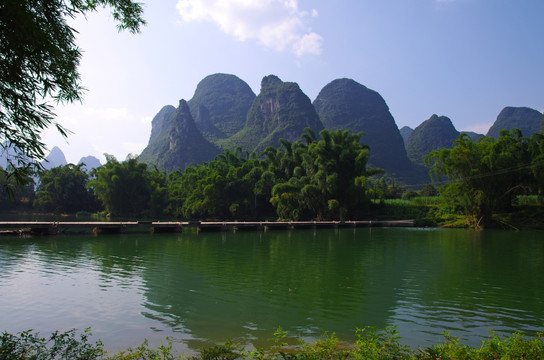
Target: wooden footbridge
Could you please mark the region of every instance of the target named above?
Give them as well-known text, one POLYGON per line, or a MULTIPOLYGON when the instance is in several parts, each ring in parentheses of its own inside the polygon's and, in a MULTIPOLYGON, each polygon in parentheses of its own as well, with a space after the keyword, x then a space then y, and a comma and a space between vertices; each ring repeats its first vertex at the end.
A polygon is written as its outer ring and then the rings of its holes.
POLYGON ((181 232, 185 229, 190 229, 198 231, 224 231, 257 230, 264 231, 278 229, 288 230, 301 229, 336 228, 381 227, 414 227, 414 220, 380 221, 369 221, 299 221, 277 222, 208 222, 204 221, 190 222, 169 222, 147 221, 121 222, 4 222, 0 221, 0 234, 8 235, 19 234, 44 235, 53 235, 69 231, 82 232, 87 232, 91 231, 95 234, 108 233, 120 233, 142 230, 155 233, 166 232, 181 232))

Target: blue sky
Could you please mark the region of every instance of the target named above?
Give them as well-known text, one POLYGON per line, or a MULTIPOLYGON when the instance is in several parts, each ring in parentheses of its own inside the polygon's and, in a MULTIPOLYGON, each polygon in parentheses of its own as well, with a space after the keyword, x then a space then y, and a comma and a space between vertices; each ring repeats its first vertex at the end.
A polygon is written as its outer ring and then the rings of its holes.
POLYGON ((118 33, 108 9, 71 21, 71 25, 79 31, 78 44, 84 52, 80 66, 83 86, 87 88, 83 103, 57 107, 58 121, 73 132, 66 141, 53 130, 45 131, 43 138, 49 147, 60 146, 69 162, 77 162, 82 156, 93 155, 104 161, 103 153, 113 154, 122 161, 128 153, 139 154, 148 143, 153 116, 165 105, 177 105, 180 98, 190 100, 200 79, 214 73, 231 73, 247 82, 258 95, 263 76, 275 74, 283 80, 296 82, 313 101, 323 87, 334 79, 348 77, 380 93, 387 103, 399 128, 407 125, 414 128, 433 114, 448 116, 458 130, 486 132, 504 106, 525 106, 544 111, 544 29, 542 21, 544 0, 183 0, 145 0, 145 17, 148 23, 140 34, 118 33))

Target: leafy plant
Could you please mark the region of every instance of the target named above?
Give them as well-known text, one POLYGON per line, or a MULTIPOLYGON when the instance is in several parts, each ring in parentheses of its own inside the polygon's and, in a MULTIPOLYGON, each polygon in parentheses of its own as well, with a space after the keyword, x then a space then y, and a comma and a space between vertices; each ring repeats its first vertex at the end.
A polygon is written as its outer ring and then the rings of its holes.
POLYGON ((164 342, 159 345, 157 349, 150 349, 148 345, 148 341, 146 340, 139 346, 136 348, 130 348, 125 351, 121 351, 113 356, 108 358, 107 360, 169 360, 182 359, 182 356, 174 356, 172 353, 172 342, 167 336, 166 341, 166 346, 164 342))
POLYGON ((100 359, 104 354, 103 345, 100 340, 93 344, 88 342, 91 335, 90 329, 87 329, 77 337, 75 329, 61 333, 56 331, 48 338, 41 337, 36 333, 31 330, 26 331, 13 335, 4 331, 0 337, 0 360, 51 360, 56 359, 89 360, 100 359))
POLYGON ((356 359, 392 360, 402 360, 411 358, 409 347, 405 346, 400 343, 400 337, 395 327, 388 327, 382 332, 370 327, 361 329, 357 329, 357 339, 355 343, 355 348, 352 352, 356 359))
POLYGON ((235 343, 229 340, 223 344, 217 345, 207 348, 201 348, 199 356, 194 357, 191 359, 198 360, 232 360, 240 358, 243 348, 237 343, 235 343))

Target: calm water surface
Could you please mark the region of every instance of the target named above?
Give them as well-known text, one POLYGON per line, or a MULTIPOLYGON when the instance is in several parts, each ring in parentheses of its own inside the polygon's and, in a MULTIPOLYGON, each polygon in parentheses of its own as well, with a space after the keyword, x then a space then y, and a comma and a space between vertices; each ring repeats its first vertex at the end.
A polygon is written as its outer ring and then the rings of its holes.
POLYGON ((45 336, 56 330, 91 328, 95 338, 100 338, 111 352, 138 345, 147 337, 154 346, 167 336, 172 336, 179 351, 190 350, 231 338, 255 346, 269 345, 273 331, 280 326, 291 335, 308 339, 319 337, 325 331, 334 332, 343 340, 354 341, 356 328, 396 326, 405 344, 415 347, 442 341, 442 331, 461 337, 466 344, 477 345, 492 330, 502 333, 523 331, 530 335, 544 328, 544 237, 542 232, 521 232, 375 228, 371 229, 314 230, 158 235, 136 234, 104 236, 61 236, 24 239, 0 237, 0 331, 16 332, 34 328, 45 336))

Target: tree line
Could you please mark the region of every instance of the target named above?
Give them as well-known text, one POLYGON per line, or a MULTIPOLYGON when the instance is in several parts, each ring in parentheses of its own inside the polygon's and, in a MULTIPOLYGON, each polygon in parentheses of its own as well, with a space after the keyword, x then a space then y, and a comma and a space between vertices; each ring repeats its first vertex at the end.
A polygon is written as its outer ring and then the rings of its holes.
POLYGON ((521 131, 517 129, 511 130, 502 130, 497 140, 491 137, 484 137, 475 143, 463 132, 455 142, 455 146, 451 149, 435 150, 426 156, 425 161, 435 181, 447 181, 440 190, 442 204, 450 213, 460 213, 469 217, 472 223, 483 227, 491 221, 493 214, 512 211, 516 196, 522 194, 536 194, 541 205, 544 201, 544 134, 540 133, 534 134, 529 138, 523 137, 521 131))
MULTIPOLYGON (((327 220, 368 219, 376 208, 376 199, 398 198, 412 194, 392 180, 386 180, 383 170, 368 167, 369 148, 359 142, 362 133, 352 133, 346 130, 322 130, 318 136, 307 128, 298 141, 290 142, 282 138, 279 148, 268 147, 260 154, 244 152, 239 148, 233 151, 226 150, 212 161, 167 173, 139 162, 136 156, 121 162, 107 154, 107 163, 87 174, 83 165, 67 165, 40 172, 37 188, 16 186, 0 175, 2 204, 7 197, 6 189, 12 188, 12 195, 19 198, 34 198, 26 202, 35 210, 56 213, 95 212, 102 211, 113 216, 147 218, 178 218, 198 220, 327 220)), ((442 208, 453 214, 463 214, 482 226, 489 222, 494 213, 512 210, 516 196, 520 194, 537 194, 541 203, 544 198, 544 134, 536 134, 529 138, 524 138, 519 130, 503 131, 497 140, 487 137, 475 142, 463 134, 457 139, 453 148, 433 151, 425 159, 434 180, 444 183, 439 190, 442 208)), ((435 194, 434 186, 428 185, 418 194, 435 194)))
POLYGON ((62 213, 103 210, 114 216, 147 217, 172 217, 190 219, 227 219, 240 220, 263 219, 334 219, 362 217, 367 213, 370 205, 371 176, 383 173, 380 169, 367 169, 369 148, 359 142, 361 133, 354 134, 347 131, 321 131, 318 138, 311 129, 306 129, 299 140, 292 142, 282 139, 278 148, 268 147, 260 154, 244 152, 239 148, 233 151, 227 150, 212 161, 167 173, 139 162, 136 157, 130 157, 121 162, 108 154, 106 164, 87 173, 82 165, 67 165, 40 172, 33 203, 34 210, 62 213))

